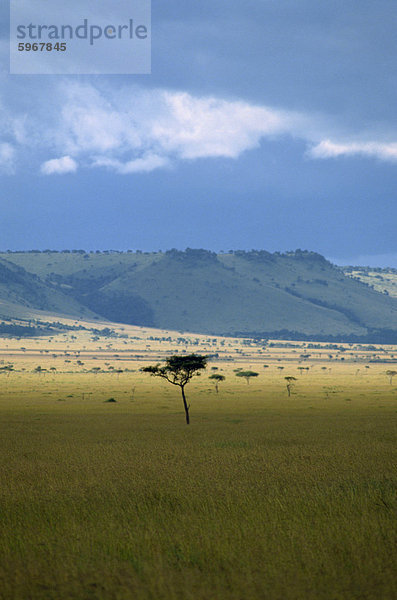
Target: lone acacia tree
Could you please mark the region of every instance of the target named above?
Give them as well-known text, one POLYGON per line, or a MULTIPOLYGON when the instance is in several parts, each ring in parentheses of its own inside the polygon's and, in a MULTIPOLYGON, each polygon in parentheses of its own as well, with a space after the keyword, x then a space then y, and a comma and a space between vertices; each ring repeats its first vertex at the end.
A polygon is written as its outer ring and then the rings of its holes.
POLYGON ((393 370, 390 370, 386 371, 386 374, 389 378, 390 385, 391 383, 392 385, 393 377, 397 375, 397 371, 393 370))
POLYGON ((225 376, 224 376, 220 374, 211 374, 213 375, 209 376, 209 379, 214 381, 215 385, 216 393, 218 393, 219 383, 225 380, 225 376))
POLYGON ((291 393, 291 388, 293 385, 295 380, 296 382, 297 380, 295 377, 291 376, 287 376, 283 378, 287 381, 287 383, 286 388, 287 386, 288 397, 290 397, 291 393))
POLYGON ((240 371, 236 372, 236 376, 238 377, 242 377, 246 379, 247 384, 249 384, 249 382, 250 378, 255 377, 256 377, 260 374, 259 373, 249 370, 245 371, 240 371))
POLYGON ((190 405, 187 404, 185 393, 185 385, 191 380, 194 375, 200 375, 200 371, 206 368, 207 362, 207 357, 201 355, 192 354, 184 356, 174 355, 167 358, 164 366, 157 365, 144 367, 140 370, 153 376, 160 377, 167 380, 171 384, 179 386, 181 390, 185 413, 186 421, 187 426, 190 423, 189 414, 190 405))

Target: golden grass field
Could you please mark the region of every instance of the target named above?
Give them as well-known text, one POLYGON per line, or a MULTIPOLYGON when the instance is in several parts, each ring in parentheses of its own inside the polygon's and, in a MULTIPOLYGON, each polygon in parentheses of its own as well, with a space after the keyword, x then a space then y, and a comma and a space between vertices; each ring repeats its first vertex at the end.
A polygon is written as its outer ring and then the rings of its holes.
POLYGON ((389 363, 369 360, 394 360, 397 348, 355 349, 347 345, 344 351, 324 349, 262 347, 238 340, 183 335, 186 344, 176 341, 182 334, 169 334, 172 341, 162 342, 148 339, 154 332, 126 326, 121 329, 128 338, 96 339, 88 332, 70 332, 49 338, 0 340, 0 368, 12 363, 14 370, 0 373, 1 478, 0 599, 11 600, 391 600, 397 597, 396 558, 396 462, 397 375, 391 384, 385 371, 397 368, 389 363), (191 426, 186 427, 179 388, 140 372, 140 368, 175 352, 219 353, 201 376, 192 380, 185 389, 191 405, 191 426), (234 368, 252 369, 260 374, 248 384, 234 373, 234 368), (217 393, 208 376, 215 372, 226 376, 217 393), (297 377, 290 398, 287 394, 285 376, 297 377))

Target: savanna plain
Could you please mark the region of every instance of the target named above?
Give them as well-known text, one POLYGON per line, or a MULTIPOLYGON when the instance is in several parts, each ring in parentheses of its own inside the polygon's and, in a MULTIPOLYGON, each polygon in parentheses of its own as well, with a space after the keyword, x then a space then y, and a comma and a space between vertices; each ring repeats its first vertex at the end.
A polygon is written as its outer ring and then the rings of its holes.
POLYGON ((397 378, 386 374, 394 350, 347 348, 308 350, 308 344, 272 346, 203 338, 191 346, 186 338, 168 339, 162 343, 125 333, 111 341, 80 332, 30 340, 1 339, 0 412, 1 478, 0 501, 0 599, 5 600, 217 600, 391 600, 397 597, 396 558, 396 454, 397 378), (192 423, 186 427, 179 388, 141 372, 140 368, 178 351, 213 354, 204 373, 186 385, 192 423), (239 368, 259 373, 248 381, 235 375, 239 368), (215 373, 225 376, 217 392, 209 376, 215 373), (286 377, 294 377, 288 396, 286 377))

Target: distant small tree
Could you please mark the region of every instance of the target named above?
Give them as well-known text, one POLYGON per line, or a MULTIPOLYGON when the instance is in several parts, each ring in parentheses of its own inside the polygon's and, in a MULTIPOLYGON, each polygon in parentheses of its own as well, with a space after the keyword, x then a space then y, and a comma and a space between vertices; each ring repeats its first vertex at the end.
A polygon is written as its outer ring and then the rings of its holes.
POLYGON ((393 377, 397 375, 397 371, 392 370, 388 370, 386 373, 387 376, 389 376, 389 381, 392 385, 393 377))
POLYGON ((249 370, 245 371, 240 371, 236 372, 236 376, 245 378, 247 382, 248 385, 249 383, 250 378, 255 377, 256 377, 260 374, 259 373, 249 370))
POLYGON ((7 374, 8 377, 10 373, 10 372, 14 371, 14 365, 10 364, 7 365, 2 367, 0 367, 0 372, 3 372, 7 374))
POLYGON ((225 380, 226 379, 225 376, 224 376, 220 374, 213 374, 208 378, 211 380, 215 383, 215 389, 217 394, 218 392, 219 383, 225 380))
POLYGON ((289 377, 285 377, 286 382, 287 382, 286 386, 287 388, 288 396, 289 398, 291 394, 291 390, 294 384, 294 381, 298 380, 296 378, 292 376, 287 376, 289 377))
POLYGON ((287 387, 288 397, 290 397, 291 393, 291 389, 294 384, 294 381, 298 381, 297 380, 295 377, 291 376, 287 376, 284 378, 287 382, 287 387))
POLYGON ((158 364, 154 366, 148 366, 141 369, 142 372, 148 373, 153 376, 160 377, 172 384, 179 386, 181 390, 184 408, 185 412, 186 424, 189 425, 190 421, 189 413, 190 405, 187 404, 185 393, 185 385, 196 375, 201 375, 200 371, 206 368, 207 362, 207 357, 201 355, 191 354, 183 356, 174 355, 166 359, 166 363, 163 367, 158 364))

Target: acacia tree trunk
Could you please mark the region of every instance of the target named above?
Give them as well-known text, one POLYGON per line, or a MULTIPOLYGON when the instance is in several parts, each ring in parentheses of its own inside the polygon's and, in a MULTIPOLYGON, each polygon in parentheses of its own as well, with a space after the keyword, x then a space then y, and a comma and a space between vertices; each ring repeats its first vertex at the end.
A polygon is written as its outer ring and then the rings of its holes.
POLYGON ((182 395, 185 412, 186 419, 186 423, 188 426, 190 422, 189 415, 189 407, 187 403, 184 391, 184 386, 180 386, 181 388, 182 395))

